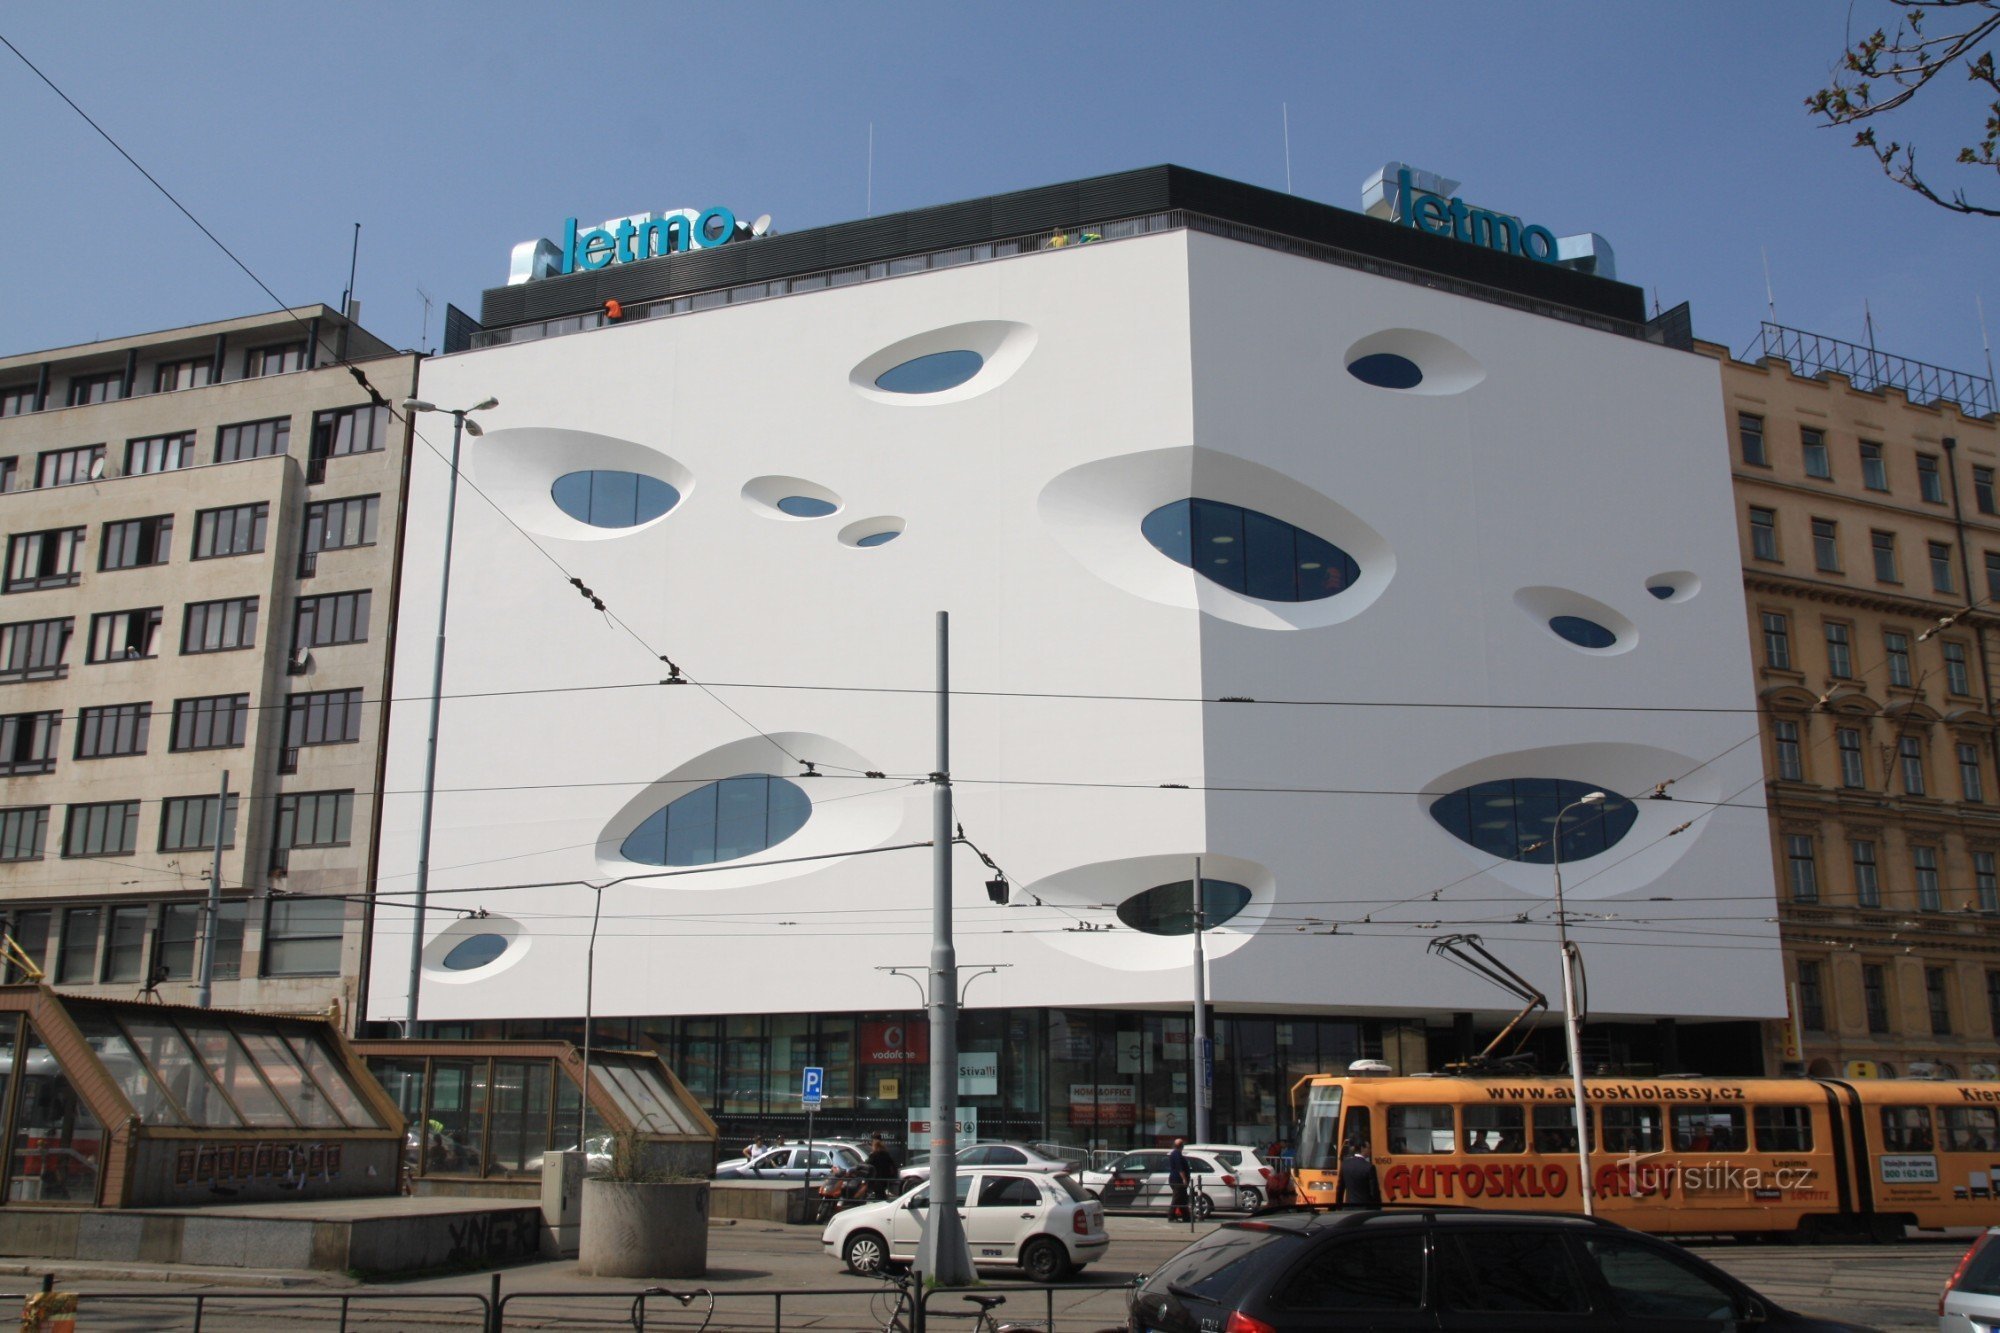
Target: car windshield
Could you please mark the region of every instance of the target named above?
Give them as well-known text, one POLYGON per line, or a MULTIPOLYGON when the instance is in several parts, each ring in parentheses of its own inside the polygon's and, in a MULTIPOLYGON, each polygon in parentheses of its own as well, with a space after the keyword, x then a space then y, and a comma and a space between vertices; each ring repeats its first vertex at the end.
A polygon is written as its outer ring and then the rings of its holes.
POLYGON ((1199 1240, 1157 1268, 1147 1286, 1169 1288, 1177 1294, 1189 1294, 1221 1302, 1229 1296, 1255 1252, 1282 1237, 1297 1237, 1295 1232, 1266 1227, 1250 1228, 1227 1224, 1199 1240))
POLYGON ((1050 1175, 1049 1179, 1074 1202, 1083 1202, 1088 1197, 1068 1174, 1064 1173, 1050 1175))

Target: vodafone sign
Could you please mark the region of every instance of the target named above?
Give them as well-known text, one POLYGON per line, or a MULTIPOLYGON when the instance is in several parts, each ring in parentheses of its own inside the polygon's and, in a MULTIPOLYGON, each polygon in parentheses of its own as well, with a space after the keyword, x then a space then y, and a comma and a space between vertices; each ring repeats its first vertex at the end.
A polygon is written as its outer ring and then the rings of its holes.
POLYGON ((928 1022, 909 1023, 893 1022, 863 1022, 861 1026, 861 1061, 866 1064, 885 1064, 920 1063, 928 1060, 928 1022))

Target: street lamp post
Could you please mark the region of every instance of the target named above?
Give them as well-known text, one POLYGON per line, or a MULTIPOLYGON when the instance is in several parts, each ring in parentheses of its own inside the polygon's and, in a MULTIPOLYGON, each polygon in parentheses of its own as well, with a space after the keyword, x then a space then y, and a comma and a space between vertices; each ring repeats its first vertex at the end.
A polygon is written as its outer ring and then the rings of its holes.
POLYGON ((1581 1025, 1577 1010, 1574 971, 1576 947, 1568 940, 1561 874, 1561 823, 1571 809, 1600 804, 1607 798, 1603 791, 1592 791, 1560 809, 1550 834, 1559 938, 1566 1047, 1571 1071, 1574 1121, 1579 1165, 1579 1185, 1584 1214, 1594 1216, 1594 1194, 1590 1174, 1590 1155, 1581 1058, 1581 1025))
POLYGON ((497 399, 491 397, 468 409, 440 409, 431 403, 412 398, 403 401, 404 410, 411 413, 449 410, 454 426, 443 540, 443 552, 424 777, 404 1037, 415 1038, 417 1028, 436 777, 436 766, 456 496, 462 436, 468 432, 476 438, 483 434, 477 422, 468 421, 469 414, 497 407, 497 399))

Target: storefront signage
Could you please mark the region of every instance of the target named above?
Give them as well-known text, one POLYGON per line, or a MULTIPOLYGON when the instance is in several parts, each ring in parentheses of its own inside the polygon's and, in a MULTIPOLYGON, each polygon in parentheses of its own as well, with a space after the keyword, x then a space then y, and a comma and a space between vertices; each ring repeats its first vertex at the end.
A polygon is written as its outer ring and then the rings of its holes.
POLYGON ((971 1096, 994 1096, 998 1094, 998 1055, 994 1052, 964 1052, 959 1057, 958 1080, 958 1095, 962 1097, 971 1096))
POLYGON ((877 1064, 919 1063, 928 1060, 928 1025, 922 1022, 911 1024, 896 1022, 863 1022, 861 1026, 861 1058, 864 1063, 877 1064))
POLYGON ((559 273, 602 269, 614 263, 628 263, 693 249, 719 247, 737 238, 737 217, 727 207, 715 206, 698 213, 690 208, 663 213, 638 215, 580 231, 577 217, 566 218, 559 273))
POLYGON ((1524 223, 1518 217, 1470 207, 1455 195, 1449 199, 1413 185, 1411 169, 1406 166, 1398 171, 1395 221, 1430 235, 1441 236, 1550 264, 1557 263, 1558 240, 1546 227, 1524 223))
POLYGON ((1070 1116, 1073 1125, 1119 1126, 1130 1127, 1136 1125, 1136 1092, 1131 1084, 1070 1084, 1069 1088, 1070 1116))
MULTIPOLYGON (((928 1151, 933 1148, 931 1107, 910 1107, 907 1112, 907 1141, 912 1151, 928 1151)), ((978 1138, 978 1108, 965 1107, 958 1110, 954 1131, 954 1146, 969 1144, 978 1138)))

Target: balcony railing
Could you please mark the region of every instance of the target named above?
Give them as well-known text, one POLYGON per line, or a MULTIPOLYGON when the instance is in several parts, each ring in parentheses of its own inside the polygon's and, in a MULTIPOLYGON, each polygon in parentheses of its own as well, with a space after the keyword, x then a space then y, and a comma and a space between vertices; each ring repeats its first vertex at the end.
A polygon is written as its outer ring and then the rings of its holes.
POLYGON ((1739 359, 1747 362, 1766 357, 1786 360, 1801 376, 1814 377, 1829 373, 1843 374, 1855 387, 1871 393, 1898 388, 1914 403, 1952 402, 1968 417, 1987 417, 1996 411, 1995 383, 1991 377, 1956 371, 1822 335, 1764 322, 1757 338, 1739 359))

